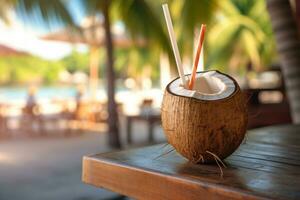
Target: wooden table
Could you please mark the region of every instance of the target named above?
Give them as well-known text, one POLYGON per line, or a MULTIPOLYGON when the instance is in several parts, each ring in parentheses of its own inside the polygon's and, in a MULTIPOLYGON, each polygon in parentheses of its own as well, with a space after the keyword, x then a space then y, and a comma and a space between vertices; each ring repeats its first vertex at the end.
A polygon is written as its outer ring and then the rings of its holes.
POLYGON ((82 178, 85 183, 104 188, 138 199, 240 199, 300 199, 300 126, 291 126, 280 126, 265 128, 249 131, 247 139, 236 152, 225 160, 227 168, 223 169, 224 175, 220 178, 220 169, 215 165, 195 165, 188 162, 174 151, 164 156, 157 157, 170 149, 170 146, 159 145, 124 151, 87 156, 83 157, 83 171, 82 178))
POLYGON ((143 121, 147 123, 148 138, 148 142, 150 143, 154 142, 154 125, 161 122, 161 117, 160 113, 156 112, 147 112, 149 113, 145 113, 134 115, 126 115, 126 127, 127 139, 127 143, 130 144, 132 143, 132 125, 134 121, 143 121))

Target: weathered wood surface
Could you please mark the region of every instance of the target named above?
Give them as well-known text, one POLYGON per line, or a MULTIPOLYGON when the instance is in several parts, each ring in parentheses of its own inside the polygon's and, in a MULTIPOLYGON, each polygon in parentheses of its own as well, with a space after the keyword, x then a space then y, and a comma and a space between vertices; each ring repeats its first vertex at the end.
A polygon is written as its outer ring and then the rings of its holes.
POLYGON ((215 165, 196 165, 188 162, 174 151, 164 156, 158 157, 171 149, 172 146, 158 145, 132 150, 101 154, 92 156, 85 156, 83 159, 83 171, 82 178, 84 182, 98 187, 102 187, 113 191, 139 199, 239 199, 243 198, 250 199, 300 199, 300 125, 280 126, 258 129, 248 132, 246 142, 241 145, 238 150, 225 160, 227 168, 223 169, 224 175, 220 178, 220 169, 215 165))

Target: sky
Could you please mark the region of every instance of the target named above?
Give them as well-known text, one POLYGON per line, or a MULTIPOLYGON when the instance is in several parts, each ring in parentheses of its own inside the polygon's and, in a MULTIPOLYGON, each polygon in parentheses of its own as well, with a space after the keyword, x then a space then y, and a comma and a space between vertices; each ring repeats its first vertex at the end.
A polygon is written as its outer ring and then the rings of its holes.
MULTIPOLYGON (((8 25, 0 20, 0 44, 8 46, 18 50, 24 51, 37 56, 44 58, 44 59, 55 60, 59 59, 71 53, 74 48, 79 51, 83 52, 87 51, 87 46, 82 44, 76 44, 76 45, 63 42, 51 41, 47 41, 38 38, 50 32, 55 32, 63 27, 51 27, 51 31, 46 25, 28 22, 24 23, 20 19, 21 16, 18 16, 12 12, 9 14, 10 18, 10 24, 8 25)), ((74 13, 74 19, 78 24, 84 17, 77 0, 76 0, 71 4, 69 5, 74 13)))

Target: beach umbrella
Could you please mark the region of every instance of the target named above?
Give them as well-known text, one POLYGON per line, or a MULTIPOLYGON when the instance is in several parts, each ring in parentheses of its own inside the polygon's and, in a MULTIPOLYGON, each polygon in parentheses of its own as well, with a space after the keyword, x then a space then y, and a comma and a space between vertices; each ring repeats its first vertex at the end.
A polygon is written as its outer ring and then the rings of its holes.
MULTIPOLYGON (((90 46, 104 46, 105 44, 104 31, 102 24, 98 24, 93 26, 85 27, 81 27, 80 26, 79 31, 74 31, 74 29, 69 28, 65 28, 59 31, 50 33, 42 36, 40 38, 44 40, 58 41, 72 43, 77 43, 86 44, 90 46)), ((145 46, 146 44, 145 40, 141 39, 137 39, 133 40, 123 33, 113 33, 113 44, 117 46, 115 47, 122 48, 128 48, 134 46, 132 45, 141 46, 145 46)))
MULTIPOLYGON (((94 17, 90 17, 85 20, 86 23, 84 23, 76 30, 69 28, 65 28, 61 30, 44 35, 40 38, 44 40, 57 41, 72 43, 76 43, 85 44, 89 46, 90 50, 90 59, 89 63, 90 73, 90 78, 89 82, 92 98, 95 98, 98 82, 98 77, 99 55, 99 48, 105 45, 105 31, 103 27, 103 23, 100 21, 96 21, 94 17)), ((137 39, 133 40, 127 36, 124 32, 117 30, 113 32, 113 43, 116 47, 121 48, 128 48, 134 46, 145 46, 146 44, 145 40, 141 39, 137 39)))

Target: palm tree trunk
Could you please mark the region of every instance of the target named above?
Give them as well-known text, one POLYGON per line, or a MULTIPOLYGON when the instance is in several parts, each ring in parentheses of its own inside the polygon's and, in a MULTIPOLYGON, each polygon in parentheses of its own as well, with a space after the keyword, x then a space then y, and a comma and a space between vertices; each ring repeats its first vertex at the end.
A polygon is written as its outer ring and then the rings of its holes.
POLYGON ((106 41, 107 61, 107 69, 106 67, 107 73, 107 85, 108 107, 108 112, 109 114, 108 119, 109 131, 108 135, 109 143, 112 147, 116 148, 120 148, 121 147, 119 137, 118 121, 118 117, 117 108, 115 100, 115 76, 113 54, 113 49, 112 36, 110 26, 109 8, 110 4, 110 0, 105 0, 103 11, 104 21, 104 25, 106 41))
POLYGON ((291 6, 289 0, 267 0, 267 8, 271 17, 271 21, 275 35, 277 44, 277 49, 280 57, 281 67, 283 74, 288 95, 291 108, 292 118, 294 123, 300 123, 300 44, 296 22, 292 12, 291 6))

